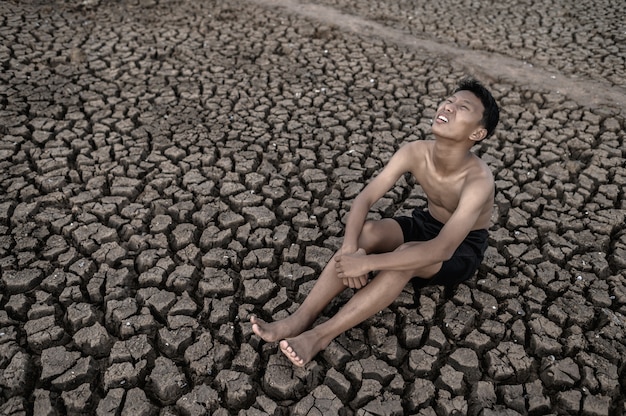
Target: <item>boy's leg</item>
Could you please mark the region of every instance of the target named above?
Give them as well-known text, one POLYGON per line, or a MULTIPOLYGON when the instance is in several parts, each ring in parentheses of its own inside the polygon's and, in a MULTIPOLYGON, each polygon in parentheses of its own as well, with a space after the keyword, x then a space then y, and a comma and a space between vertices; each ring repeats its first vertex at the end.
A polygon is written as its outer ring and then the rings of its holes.
POLYGON ((406 272, 385 271, 381 272, 370 282, 356 293, 337 314, 330 319, 310 330, 303 333, 296 337, 281 341, 280 346, 284 354, 297 366, 302 366, 309 362, 318 352, 327 347, 330 342, 337 336, 367 319, 391 304, 403 290, 409 280, 417 274, 428 277, 434 275, 440 269, 441 263, 423 270, 406 272))
MULTIPOLYGON (((266 341, 273 342, 286 338, 297 336, 310 327, 315 320, 330 301, 343 291, 346 287, 337 275, 333 256, 322 272, 311 291, 302 304, 291 316, 279 321, 268 323, 254 316, 250 319, 254 333, 266 341)), ((365 249, 367 253, 386 251, 391 251, 403 243, 402 231, 396 221, 389 219, 384 220, 367 222, 363 229, 362 234, 359 239, 359 246, 365 249)))
POLYGON ((313 288, 299 308, 291 315, 284 319, 274 322, 268 323, 254 316, 251 317, 250 321, 252 325, 253 332, 267 342, 275 342, 285 338, 298 335, 310 327, 320 313, 333 298, 343 291, 346 287, 341 279, 337 277, 333 258, 332 257, 320 275, 313 288))

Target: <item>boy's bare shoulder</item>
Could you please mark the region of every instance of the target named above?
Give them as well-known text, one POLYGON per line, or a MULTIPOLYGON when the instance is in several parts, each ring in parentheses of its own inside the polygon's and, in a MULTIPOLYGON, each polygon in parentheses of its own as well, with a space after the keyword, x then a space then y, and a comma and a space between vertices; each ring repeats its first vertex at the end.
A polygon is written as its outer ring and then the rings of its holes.
POLYGON ((412 156, 419 155, 426 155, 426 150, 431 148, 434 142, 433 140, 416 140, 405 144, 400 147, 399 151, 401 151, 414 154, 412 156))
POLYGON ((493 174, 491 170, 485 161, 478 156, 473 154, 473 164, 475 168, 473 171, 474 175, 478 179, 494 182, 493 174))

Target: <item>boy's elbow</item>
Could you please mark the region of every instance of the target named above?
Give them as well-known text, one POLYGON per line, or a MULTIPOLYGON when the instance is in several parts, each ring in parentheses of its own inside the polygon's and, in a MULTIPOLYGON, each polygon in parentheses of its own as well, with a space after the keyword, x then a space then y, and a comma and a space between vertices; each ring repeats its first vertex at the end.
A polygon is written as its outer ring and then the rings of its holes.
POLYGON ((438 253, 439 254, 438 259, 442 262, 450 260, 453 256, 456 250, 456 248, 447 247, 443 247, 438 253))
POLYGON ((451 259, 452 258, 452 254, 447 254, 446 252, 446 255, 443 255, 439 257, 439 261, 441 262, 445 262, 451 259))

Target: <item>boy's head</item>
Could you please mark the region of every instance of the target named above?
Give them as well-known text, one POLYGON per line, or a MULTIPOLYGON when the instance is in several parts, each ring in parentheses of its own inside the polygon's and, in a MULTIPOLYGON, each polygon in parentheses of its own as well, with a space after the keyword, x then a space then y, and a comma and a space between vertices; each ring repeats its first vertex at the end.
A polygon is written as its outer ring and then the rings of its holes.
POLYGON ((495 100, 489 90, 478 81, 472 78, 466 78, 460 81, 454 93, 461 91, 468 91, 473 93, 482 102, 484 109, 483 115, 481 123, 487 131, 486 138, 492 135, 499 121, 499 108, 495 100))

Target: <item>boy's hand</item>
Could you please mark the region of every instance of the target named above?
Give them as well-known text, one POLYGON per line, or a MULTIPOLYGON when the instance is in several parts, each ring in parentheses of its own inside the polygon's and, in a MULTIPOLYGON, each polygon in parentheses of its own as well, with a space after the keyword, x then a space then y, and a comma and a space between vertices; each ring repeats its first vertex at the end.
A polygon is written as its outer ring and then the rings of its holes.
POLYGON ((345 285, 349 287, 358 289, 365 286, 367 283, 367 273, 369 272, 364 266, 363 258, 366 254, 365 250, 362 248, 351 254, 342 252, 340 255, 335 256, 335 265, 338 277, 342 279, 345 285))
POLYGON ((344 285, 353 289, 359 289, 363 287, 368 283, 367 276, 361 276, 357 278, 346 278, 342 279, 344 285))

